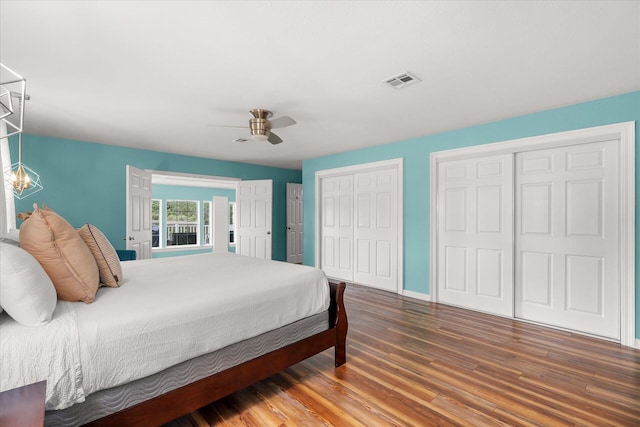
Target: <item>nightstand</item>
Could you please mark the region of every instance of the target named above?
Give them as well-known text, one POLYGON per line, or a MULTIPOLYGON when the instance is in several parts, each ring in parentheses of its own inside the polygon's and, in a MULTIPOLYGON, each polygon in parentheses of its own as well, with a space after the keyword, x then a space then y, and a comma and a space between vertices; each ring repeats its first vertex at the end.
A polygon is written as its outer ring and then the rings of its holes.
POLYGON ((44 424, 46 380, 36 383, 5 391, 0 393, 0 427, 42 427, 44 424))

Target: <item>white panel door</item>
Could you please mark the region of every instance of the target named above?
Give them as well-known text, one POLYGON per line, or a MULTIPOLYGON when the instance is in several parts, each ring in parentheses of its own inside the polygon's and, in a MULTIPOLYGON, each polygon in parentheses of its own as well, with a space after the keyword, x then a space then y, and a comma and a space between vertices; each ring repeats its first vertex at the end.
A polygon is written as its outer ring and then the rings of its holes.
POLYGON ((321 193, 321 255, 320 259, 321 267, 327 276, 348 281, 353 281, 353 235, 354 231, 353 222, 353 175, 346 175, 342 176, 322 178, 320 183, 321 193))
POLYGON ((506 316, 513 316, 513 154, 444 162, 438 164, 438 216, 437 220, 438 242, 437 298, 440 302, 506 316))
POLYGON ((287 262, 294 263, 301 263, 303 255, 302 248, 302 228, 303 224, 302 219, 302 204, 303 200, 302 195, 302 184, 294 183, 287 183, 287 258, 287 262))
POLYGON ((137 254, 137 259, 146 259, 151 258, 152 239, 151 222, 151 173, 128 165, 126 167, 126 209, 127 213, 126 218, 126 248, 135 250, 137 254))
POLYGON ((258 258, 271 259, 272 255, 272 180, 258 180, 254 181, 239 181, 237 185, 236 198, 237 221, 236 226, 236 237, 237 253, 258 258))
POLYGON ((397 255, 398 233, 398 172, 396 168, 371 172, 359 173, 354 176, 355 211, 354 238, 354 282, 360 283, 394 292, 398 292, 398 259, 397 255))
POLYGON ((515 312, 516 317, 615 339, 620 338, 618 244, 619 240, 618 227, 618 141, 608 141, 520 153, 516 154, 516 289, 515 312))

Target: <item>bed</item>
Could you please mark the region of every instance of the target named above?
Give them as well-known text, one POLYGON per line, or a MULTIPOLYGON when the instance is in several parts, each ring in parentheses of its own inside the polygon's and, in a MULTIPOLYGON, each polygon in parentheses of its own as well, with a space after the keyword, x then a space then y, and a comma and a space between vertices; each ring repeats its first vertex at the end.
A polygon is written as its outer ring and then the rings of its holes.
POLYGON ((209 253, 190 256, 123 262, 124 283, 118 288, 100 288, 92 304, 58 301, 51 322, 44 326, 30 328, 20 325, 4 313, 0 314, 1 366, 12 366, 11 373, 2 372, 2 387, 47 380, 47 410, 44 425, 141 426, 160 425, 261 380, 326 349, 335 347, 335 365, 340 366, 346 362, 347 319, 343 301, 344 284, 329 283, 320 269, 223 253, 209 253))

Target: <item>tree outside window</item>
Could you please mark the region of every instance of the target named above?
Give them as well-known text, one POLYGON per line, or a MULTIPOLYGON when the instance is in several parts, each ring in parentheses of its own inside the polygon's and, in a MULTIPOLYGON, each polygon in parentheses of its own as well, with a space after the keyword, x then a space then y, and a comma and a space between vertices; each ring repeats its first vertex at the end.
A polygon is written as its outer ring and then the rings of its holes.
POLYGON ((166 200, 167 246, 198 245, 199 226, 198 219, 198 209, 199 203, 195 201, 166 200))
POLYGON ((161 210, 160 208, 161 204, 161 200, 154 199, 151 206, 152 214, 152 220, 151 224, 152 230, 152 248, 160 248, 160 238, 161 216, 161 210))

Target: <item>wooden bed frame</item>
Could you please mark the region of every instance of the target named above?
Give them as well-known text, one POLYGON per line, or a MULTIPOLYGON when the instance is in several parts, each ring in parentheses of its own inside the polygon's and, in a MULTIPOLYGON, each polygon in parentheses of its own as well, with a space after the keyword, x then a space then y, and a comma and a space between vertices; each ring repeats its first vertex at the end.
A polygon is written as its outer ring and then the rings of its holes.
POLYGON ((160 425, 185 415, 221 398, 247 387, 331 347, 335 347, 335 367, 342 366, 346 361, 346 339, 348 323, 343 296, 346 287, 345 283, 330 283, 329 329, 266 354, 169 392, 89 423, 87 426, 146 426, 160 425))

